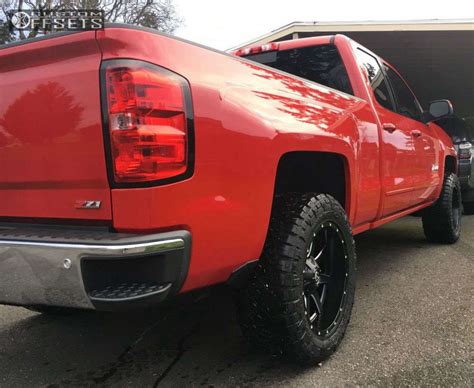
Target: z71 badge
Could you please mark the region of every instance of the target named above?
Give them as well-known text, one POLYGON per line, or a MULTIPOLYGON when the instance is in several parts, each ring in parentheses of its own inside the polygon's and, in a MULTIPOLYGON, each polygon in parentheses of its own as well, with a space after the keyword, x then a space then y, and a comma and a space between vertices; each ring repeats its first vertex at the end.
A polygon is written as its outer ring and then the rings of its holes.
POLYGON ((75 208, 78 209, 99 209, 101 205, 101 201, 95 200, 79 200, 75 202, 75 208))

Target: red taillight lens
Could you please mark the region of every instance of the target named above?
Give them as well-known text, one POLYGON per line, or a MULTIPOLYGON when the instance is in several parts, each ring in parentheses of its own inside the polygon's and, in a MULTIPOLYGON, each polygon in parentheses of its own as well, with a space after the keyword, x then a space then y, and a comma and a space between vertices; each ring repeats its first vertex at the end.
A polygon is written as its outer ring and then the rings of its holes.
POLYGON ((187 124, 188 115, 185 98, 187 82, 179 76, 167 70, 142 62, 121 60, 105 62, 103 73, 105 80, 105 95, 107 100, 106 117, 108 124, 114 180, 118 183, 155 181, 180 176, 186 173, 188 166, 188 152, 189 140, 187 124))

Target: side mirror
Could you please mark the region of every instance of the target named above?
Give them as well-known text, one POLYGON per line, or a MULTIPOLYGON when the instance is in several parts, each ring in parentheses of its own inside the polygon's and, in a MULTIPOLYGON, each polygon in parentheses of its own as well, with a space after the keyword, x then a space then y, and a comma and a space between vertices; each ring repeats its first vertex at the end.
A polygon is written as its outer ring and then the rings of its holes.
POLYGON ((436 120, 442 118, 452 116, 454 113, 453 106, 450 100, 445 99, 443 100, 438 100, 430 102, 429 107, 429 113, 432 119, 436 120))

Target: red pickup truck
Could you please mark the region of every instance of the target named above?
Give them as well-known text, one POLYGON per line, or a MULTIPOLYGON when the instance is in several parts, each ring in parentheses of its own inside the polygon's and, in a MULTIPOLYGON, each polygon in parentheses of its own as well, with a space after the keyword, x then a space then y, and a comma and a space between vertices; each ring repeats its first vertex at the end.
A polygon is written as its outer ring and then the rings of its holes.
POLYGON ((278 350, 304 363, 315 363, 329 356, 339 344, 348 324, 354 299, 356 256, 353 236, 413 212, 421 212, 425 234, 431 242, 454 243, 460 236, 462 206, 459 183, 456 176, 457 156, 450 138, 429 119, 447 116, 453 111, 447 99, 434 102, 426 114, 409 88, 394 68, 361 45, 342 35, 295 40, 246 49, 231 55, 145 29, 112 24, 103 30, 61 34, 3 47, 0 54, 0 302, 49 313, 61 308, 115 310, 148 306, 183 292, 227 282, 238 287, 238 310, 244 336, 266 348, 278 350))

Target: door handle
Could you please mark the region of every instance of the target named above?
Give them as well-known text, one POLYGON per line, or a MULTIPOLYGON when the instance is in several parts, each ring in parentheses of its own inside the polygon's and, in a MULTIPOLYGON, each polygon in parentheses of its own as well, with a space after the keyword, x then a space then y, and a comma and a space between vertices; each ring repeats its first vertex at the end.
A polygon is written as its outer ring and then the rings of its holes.
POLYGON ((422 134, 420 130, 412 130, 411 133, 414 138, 417 138, 421 136, 422 134))
POLYGON ((383 123, 382 126, 384 130, 390 133, 392 133, 396 131, 397 127, 392 123, 383 123))

